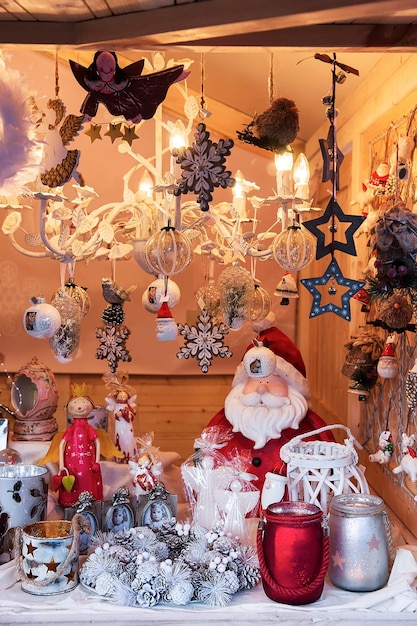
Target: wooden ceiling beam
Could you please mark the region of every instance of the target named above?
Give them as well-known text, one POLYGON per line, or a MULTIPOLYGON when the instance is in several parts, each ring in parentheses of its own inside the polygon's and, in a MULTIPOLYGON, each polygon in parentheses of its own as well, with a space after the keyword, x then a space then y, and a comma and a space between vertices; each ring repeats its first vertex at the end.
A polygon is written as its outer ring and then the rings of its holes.
MULTIPOLYGON (((64 46, 82 49, 110 47, 117 49, 132 47, 142 49, 188 45, 235 37, 237 33, 242 33, 241 39, 263 34, 267 35, 271 30, 276 33, 290 29, 300 29, 338 22, 351 22, 355 19, 378 21, 387 16, 400 14, 409 4, 402 0, 334 0, 330 3, 326 0, 283 0, 279 3, 273 0, 207 0, 203 2, 196 2, 76 22, 61 21, 58 14, 57 21, 9 22, 0 34, 0 45, 12 47, 16 45, 37 46, 46 45, 60 47, 64 46)), ((346 24, 346 29, 355 26, 346 24)))
POLYGON ((183 42, 182 46, 189 46, 204 52, 216 48, 216 52, 225 52, 235 49, 244 48, 248 51, 252 49, 285 50, 321 49, 325 48, 335 51, 348 51, 385 52, 389 51, 400 52, 410 52, 417 48, 417 25, 390 25, 340 24, 330 25, 321 25, 275 30, 259 33, 236 34, 231 36, 197 41, 199 42, 183 42))

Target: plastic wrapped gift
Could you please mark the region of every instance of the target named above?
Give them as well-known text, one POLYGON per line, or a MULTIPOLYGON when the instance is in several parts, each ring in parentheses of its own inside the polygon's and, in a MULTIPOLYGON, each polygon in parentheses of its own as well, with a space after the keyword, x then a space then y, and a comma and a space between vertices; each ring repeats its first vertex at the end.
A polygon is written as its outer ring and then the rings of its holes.
POLYGON ((163 470, 161 462, 156 448, 152 446, 153 438, 153 433, 147 433, 142 437, 136 437, 137 454, 135 458, 129 461, 129 473, 132 477, 131 483, 134 489, 135 494, 137 497, 148 494, 156 487, 163 470))
POLYGON ((181 473, 185 486, 187 500, 191 505, 193 516, 193 522, 202 526, 209 530, 220 522, 220 513, 215 498, 215 492, 219 489, 227 489, 231 481, 231 473, 226 458, 218 451, 225 445, 231 434, 231 430, 226 430, 220 427, 211 427, 203 430, 202 435, 193 443, 196 450, 181 466, 181 473))
POLYGON ((214 490, 214 499, 220 513, 221 520, 220 524, 225 533, 229 533, 244 542, 250 542, 250 535, 251 529, 247 527, 246 520, 247 516, 252 517, 257 514, 257 507, 260 497, 260 492, 253 483, 258 477, 248 471, 251 461, 248 455, 243 454, 236 450, 232 454, 228 463, 229 481, 226 487, 218 488, 214 490))

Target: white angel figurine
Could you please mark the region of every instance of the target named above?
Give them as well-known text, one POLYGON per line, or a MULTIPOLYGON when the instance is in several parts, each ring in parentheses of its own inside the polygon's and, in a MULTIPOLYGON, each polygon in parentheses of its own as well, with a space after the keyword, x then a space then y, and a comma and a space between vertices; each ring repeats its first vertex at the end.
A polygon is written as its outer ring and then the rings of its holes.
POLYGON ((216 465, 216 459, 210 454, 205 454, 195 466, 189 465, 185 462, 181 467, 181 473, 186 487, 191 497, 189 498, 193 504, 193 522, 206 528, 210 531, 218 520, 218 513, 214 497, 215 490, 221 486, 230 482, 230 470, 224 465, 216 465))
POLYGON ((217 489, 214 494, 215 502, 221 513, 223 518, 223 528, 224 532, 229 533, 240 538, 243 543, 249 542, 249 534, 246 523, 246 516, 256 508, 259 502, 260 496, 260 491, 252 486, 251 481, 258 479, 255 475, 244 472, 236 472, 235 476, 226 489, 217 489))

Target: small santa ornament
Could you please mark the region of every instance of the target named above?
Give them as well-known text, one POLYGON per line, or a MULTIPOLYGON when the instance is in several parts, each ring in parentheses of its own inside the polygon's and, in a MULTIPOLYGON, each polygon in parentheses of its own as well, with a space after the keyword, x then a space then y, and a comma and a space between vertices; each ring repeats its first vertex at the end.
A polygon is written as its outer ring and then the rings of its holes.
POLYGON ((397 359, 395 355, 395 345, 394 340, 391 335, 387 340, 383 351, 377 365, 377 369, 378 375, 382 378, 386 379, 390 379, 395 378, 398 374, 399 367, 397 359))
POLYGON ((171 341, 175 340, 178 335, 178 327, 173 317, 169 307, 167 301, 163 301, 158 311, 156 321, 156 336, 158 341, 162 342, 171 341))
POLYGON ((379 190, 383 190, 385 187, 389 177, 389 169, 390 171, 389 165, 387 161, 381 161, 378 165, 375 171, 373 171, 369 180, 369 185, 375 189, 379 190))

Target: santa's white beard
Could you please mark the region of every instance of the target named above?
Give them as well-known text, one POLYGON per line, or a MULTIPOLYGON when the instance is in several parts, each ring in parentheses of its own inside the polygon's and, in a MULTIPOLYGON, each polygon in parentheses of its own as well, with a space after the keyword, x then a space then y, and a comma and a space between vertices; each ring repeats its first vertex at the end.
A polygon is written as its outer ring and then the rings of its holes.
POLYGON ((260 394, 256 393, 246 394, 242 393, 245 383, 235 385, 228 395, 225 401, 225 414, 227 419, 233 427, 233 432, 239 432, 254 442, 254 449, 262 449, 270 439, 278 439, 283 429, 290 428, 296 429, 308 411, 308 402, 301 393, 289 387, 287 397, 275 396, 269 393, 260 394))

